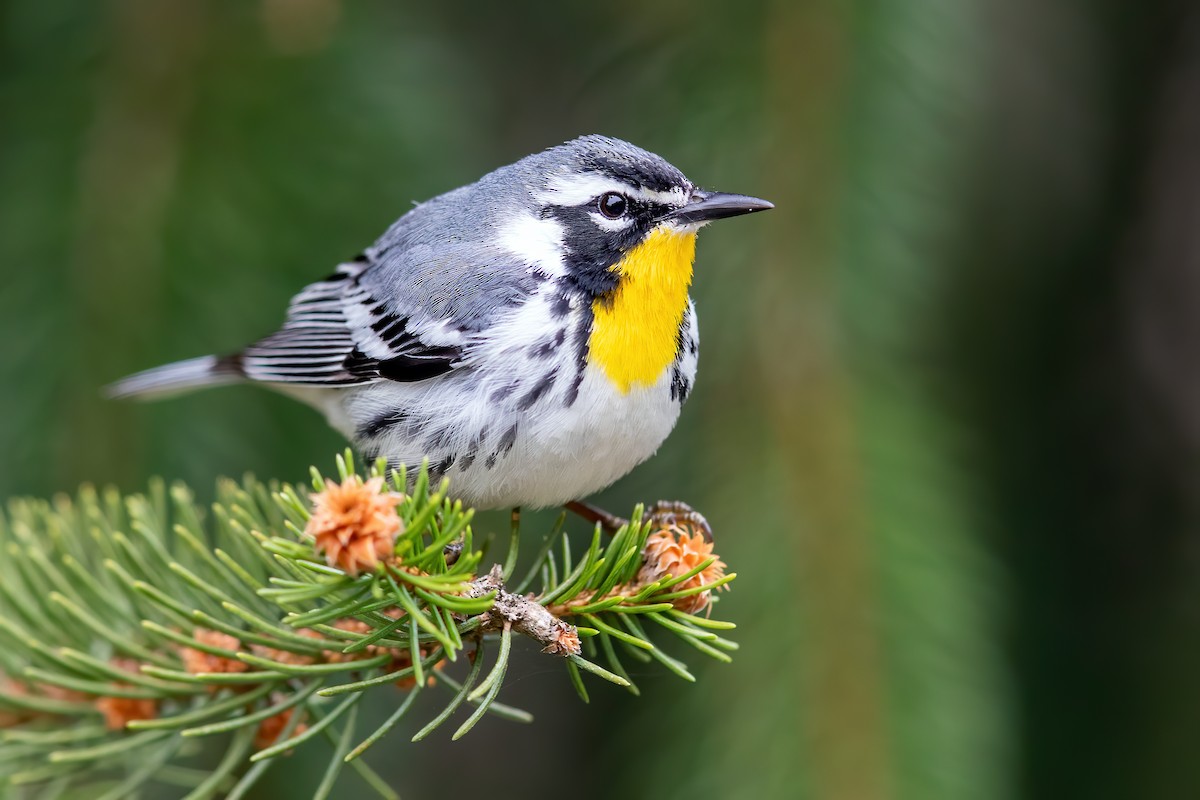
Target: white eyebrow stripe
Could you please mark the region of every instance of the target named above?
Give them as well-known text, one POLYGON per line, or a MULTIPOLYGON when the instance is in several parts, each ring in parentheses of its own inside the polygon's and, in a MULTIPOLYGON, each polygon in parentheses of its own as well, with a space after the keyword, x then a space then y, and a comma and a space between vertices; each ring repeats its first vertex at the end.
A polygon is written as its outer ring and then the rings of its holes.
POLYGON ((607 192, 617 192, 642 201, 654 204, 681 205, 687 202, 687 192, 682 187, 664 191, 656 191, 640 187, 635 187, 595 173, 555 175, 549 181, 546 191, 535 194, 535 198, 539 203, 570 206, 583 204, 607 192))
POLYGON ((656 191, 638 187, 626 193, 634 198, 656 204, 677 205, 683 205, 687 203, 690 191, 682 188, 675 188, 664 191, 656 191))

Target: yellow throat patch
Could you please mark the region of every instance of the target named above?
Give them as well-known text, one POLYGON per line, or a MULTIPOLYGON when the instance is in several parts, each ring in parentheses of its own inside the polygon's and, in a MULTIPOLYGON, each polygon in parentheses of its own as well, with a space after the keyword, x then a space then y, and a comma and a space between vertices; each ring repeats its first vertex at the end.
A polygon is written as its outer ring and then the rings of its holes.
POLYGON ((678 331, 688 304, 688 291, 693 273, 696 233, 676 233, 661 228, 651 232, 641 244, 631 250, 611 270, 620 274, 620 282, 610 300, 596 300, 593 304, 594 322, 589 344, 589 360, 600 367, 622 394, 628 393, 634 386, 651 386, 676 357, 678 331))

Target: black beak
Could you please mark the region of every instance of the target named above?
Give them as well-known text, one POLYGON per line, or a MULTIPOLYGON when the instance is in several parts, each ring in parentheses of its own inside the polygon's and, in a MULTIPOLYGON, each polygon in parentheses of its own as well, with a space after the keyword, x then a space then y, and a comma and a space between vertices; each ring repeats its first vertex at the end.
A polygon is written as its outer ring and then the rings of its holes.
POLYGON ((665 219, 682 223, 704 223, 716 220, 774 208, 773 204, 765 200, 744 195, 696 190, 687 205, 668 214, 665 219))

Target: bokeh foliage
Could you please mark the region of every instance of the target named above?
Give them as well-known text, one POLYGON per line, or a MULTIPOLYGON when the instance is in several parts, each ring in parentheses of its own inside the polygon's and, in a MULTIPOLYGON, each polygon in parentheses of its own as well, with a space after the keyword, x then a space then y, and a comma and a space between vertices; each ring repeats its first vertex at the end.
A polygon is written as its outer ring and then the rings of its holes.
MULTIPOLYGON (((98 387, 122 374, 171 359, 232 348, 277 325, 289 294, 368 242, 408 206, 530 151, 587 131, 619 135, 663 154, 703 185, 764 195, 779 205, 772 213, 716 226, 701 237, 695 293, 704 335, 700 380, 677 431, 657 457, 599 498, 614 509, 662 496, 691 500, 715 522, 721 554, 744 576, 722 613, 741 624, 738 663, 710 667, 697 687, 656 685, 651 703, 613 697, 580 711, 567 684, 549 676, 520 682, 540 724, 498 737, 493 755, 517 765, 532 751, 549 755, 539 773, 511 769, 501 784, 515 796, 611 797, 614 784, 661 796, 864 798, 1181 797, 1200 788, 1191 735, 1200 723, 1195 467, 1200 440, 1196 213, 1200 19, 1184 0, 823 0, 728 3, 431 4, 336 0, 0 0, 0 496, 72 490, 82 479, 139 488, 150 473, 209 487, 217 473, 296 480, 342 445, 311 411, 252 388, 232 388, 149 406, 106 403, 98 387), (673 749, 646 749, 635 733, 658 719, 657 702, 677 719, 726 720, 723 726, 680 724, 673 749), (604 782, 579 781, 571 765, 590 761, 613 773, 604 782)), ((464 754, 432 743, 398 756, 391 777, 424 797, 464 754)), ((320 780, 297 766, 294 781, 320 780)))

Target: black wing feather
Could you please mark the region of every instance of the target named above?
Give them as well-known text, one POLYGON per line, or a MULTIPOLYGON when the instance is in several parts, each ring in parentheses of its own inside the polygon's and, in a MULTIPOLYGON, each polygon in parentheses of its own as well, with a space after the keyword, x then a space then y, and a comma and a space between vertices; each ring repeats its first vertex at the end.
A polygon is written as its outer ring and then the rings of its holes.
POLYGON ((377 377, 399 382, 413 382, 439 376, 452 370, 457 362, 461 359, 462 353, 458 347, 429 347, 422 350, 402 354, 389 359, 378 360, 368 357, 356 348, 346 360, 345 367, 350 374, 373 378, 377 377))
POLYGON ((462 357, 461 349, 454 346, 427 344, 408 330, 409 319, 388 314, 378 315, 379 304, 357 283, 358 275, 368 266, 364 260, 342 264, 333 276, 305 288, 289 305, 287 321, 280 330, 246 348, 238 357, 241 370, 247 377, 261 381, 324 386, 340 386, 362 384, 381 379, 406 382, 423 380, 449 372, 462 357), (382 358, 366 355, 357 344, 346 313, 347 302, 369 310, 373 340, 372 349, 389 356, 382 358))

